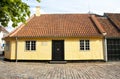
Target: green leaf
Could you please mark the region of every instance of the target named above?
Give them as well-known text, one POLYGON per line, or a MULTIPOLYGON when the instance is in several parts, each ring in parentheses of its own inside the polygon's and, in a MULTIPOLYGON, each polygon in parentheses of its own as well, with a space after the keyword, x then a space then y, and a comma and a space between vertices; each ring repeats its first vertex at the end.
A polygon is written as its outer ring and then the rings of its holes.
MULTIPOLYGON (((17 23, 23 22, 24 24, 26 19, 25 18, 30 16, 30 11, 29 7, 30 9, 29 5, 28 5, 21 0, 1 0, 0 3, 0 21, 1 25, 4 25, 2 26, 7 27, 10 20, 11 21, 13 22, 12 27, 15 27, 19 24, 17 23)), ((35 0, 38 2, 40 2, 40 0, 35 0)))
POLYGON ((37 0, 39 2, 42 0, 37 0))

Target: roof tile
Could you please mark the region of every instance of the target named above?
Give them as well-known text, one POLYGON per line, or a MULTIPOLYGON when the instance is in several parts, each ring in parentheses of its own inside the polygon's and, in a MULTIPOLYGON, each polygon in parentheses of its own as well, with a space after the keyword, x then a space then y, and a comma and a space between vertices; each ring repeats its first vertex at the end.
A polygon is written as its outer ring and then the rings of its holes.
POLYGON ((118 29, 120 32, 120 14, 118 13, 105 13, 105 14, 108 18, 118 29))
POLYGON ((98 30, 92 21, 91 22, 90 15, 88 14, 44 14, 40 16, 35 16, 30 20, 28 22, 24 27, 20 28, 16 33, 15 31, 13 35, 13 33, 8 36, 12 37, 74 37, 78 36, 76 37, 85 36, 102 36, 102 35, 98 30))
POLYGON ((111 22, 108 18, 102 17, 97 17, 99 22, 100 22, 103 27, 103 30, 104 28, 107 33, 106 37, 120 37, 120 31, 117 30, 117 29, 111 22))

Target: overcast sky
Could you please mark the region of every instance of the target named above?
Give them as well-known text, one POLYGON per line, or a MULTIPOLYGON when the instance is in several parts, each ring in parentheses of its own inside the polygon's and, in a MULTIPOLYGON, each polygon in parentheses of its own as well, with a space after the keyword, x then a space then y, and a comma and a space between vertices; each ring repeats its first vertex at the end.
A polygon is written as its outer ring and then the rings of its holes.
MULTIPOLYGON (((31 14, 31 15, 35 14, 35 9, 36 11, 35 7, 38 6, 42 7, 41 8, 41 14, 52 14, 59 13, 57 14, 66 13, 68 14, 73 13, 78 13, 76 14, 83 13, 88 13, 90 10, 90 12, 102 15, 107 12, 108 13, 120 13, 120 0, 41 0, 41 2, 39 3, 35 0, 22 0, 30 6, 31 14)), ((6 28, 10 31, 12 30, 11 27, 6 28)))
POLYGON ((89 11, 93 13, 100 14, 102 15, 103 13, 108 12, 112 12, 117 13, 119 12, 120 14, 120 0, 41 0, 41 3, 39 3, 35 0, 30 0, 26 1, 28 0, 22 0, 25 2, 31 7, 31 10, 32 14, 35 13, 35 6, 40 6, 41 8, 41 13, 53 13, 51 14, 58 13, 88 13, 89 11))

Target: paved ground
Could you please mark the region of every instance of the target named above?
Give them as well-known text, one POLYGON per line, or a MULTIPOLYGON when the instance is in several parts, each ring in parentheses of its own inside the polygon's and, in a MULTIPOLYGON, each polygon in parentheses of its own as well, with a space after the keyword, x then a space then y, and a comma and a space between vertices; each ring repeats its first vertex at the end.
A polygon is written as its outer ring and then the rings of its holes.
POLYGON ((46 63, 34 62, 36 63, 32 62, 17 62, 19 63, 12 62, 8 62, 0 60, 0 79, 120 79, 120 61, 118 62, 106 62, 108 63, 102 62, 94 62, 90 63, 92 62, 87 63, 89 62, 79 63, 81 62, 77 63, 73 63, 61 64, 52 64, 46 63))

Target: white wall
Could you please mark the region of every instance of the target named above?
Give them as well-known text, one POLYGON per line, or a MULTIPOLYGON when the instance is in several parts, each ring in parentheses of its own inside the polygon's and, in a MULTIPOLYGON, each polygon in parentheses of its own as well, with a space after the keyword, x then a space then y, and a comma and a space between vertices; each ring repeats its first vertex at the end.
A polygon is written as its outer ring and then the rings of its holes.
POLYGON ((3 46, 4 42, 2 39, 4 34, 1 30, 0 35, 0 51, 3 51, 2 44, 3 46))

